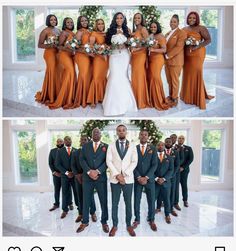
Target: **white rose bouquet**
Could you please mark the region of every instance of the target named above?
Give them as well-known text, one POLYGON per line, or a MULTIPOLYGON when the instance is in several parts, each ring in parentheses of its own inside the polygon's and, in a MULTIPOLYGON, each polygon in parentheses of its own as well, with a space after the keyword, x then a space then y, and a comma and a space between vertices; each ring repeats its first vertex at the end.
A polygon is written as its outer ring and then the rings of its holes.
POLYGON ((58 35, 54 35, 52 36, 48 36, 44 43, 44 44, 53 46, 54 45, 59 45, 59 36, 58 35))
POLYGON ((188 46, 198 46, 199 45, 201 41, 196 40, 194 37, 190 36, 190 38, 189 36, 185 42, 185 45, 188 46))

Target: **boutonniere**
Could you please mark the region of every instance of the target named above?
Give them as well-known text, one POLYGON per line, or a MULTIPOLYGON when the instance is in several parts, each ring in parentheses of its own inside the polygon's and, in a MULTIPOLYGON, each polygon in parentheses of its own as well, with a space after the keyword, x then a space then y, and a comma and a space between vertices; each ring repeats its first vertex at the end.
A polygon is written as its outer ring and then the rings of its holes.
POLYGON ((148 152, 150 154, 154 153, 152 152, 154 151, 150 149, 148 152))
POLYGON ((186 153, 188 150, 189 149, 185 149, 186 153))
POLYGON ((105 151, 107 150, 105 146, 103 146, 102 149, 103 152, 107 152, 105 151))

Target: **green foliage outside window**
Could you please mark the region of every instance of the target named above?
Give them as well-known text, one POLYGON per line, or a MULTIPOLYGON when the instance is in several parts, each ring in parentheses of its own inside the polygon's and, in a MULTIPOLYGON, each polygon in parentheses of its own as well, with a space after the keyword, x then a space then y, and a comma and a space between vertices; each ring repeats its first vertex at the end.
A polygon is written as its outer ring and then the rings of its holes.
POLYGON ((34 10, 28 9, 16 9, 15 11, 16 25, 16 33, 17 53, 17 60, 20 61, 30 61, 34 60, 35 56, 35 39, 34 18, 34 10))
POLYGON ((37 180, 37 170, 36 149, 36 136, 35 132, 19 131, 17 132, 18 148, 19 169, 20 173, 20 182, 25 183, 29 183, 36 182, 37 180))

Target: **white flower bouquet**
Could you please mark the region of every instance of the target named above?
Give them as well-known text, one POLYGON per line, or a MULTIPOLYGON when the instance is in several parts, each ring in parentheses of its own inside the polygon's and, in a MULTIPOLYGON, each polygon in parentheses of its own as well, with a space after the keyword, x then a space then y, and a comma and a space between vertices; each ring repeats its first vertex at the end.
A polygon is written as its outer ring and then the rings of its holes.
POLYGON ((78 41, 74 36, 71 40, 67 40, 66 45, 66 47, 74 51, 77 49, 75 48, 78 48, 81 43, 82 42, 78 41))
POLYGON ((48 36, 44 43, 44 44, 49 45, 59 45, 59 36, 58 35, 54 35, 52 36, 48 36))
POLYGON ((201 41, 196 40, 194 37, 190 36, 190 38, 189 36, 185 42, 185 45, 188 46, 198 46, 199 45, 201 41))

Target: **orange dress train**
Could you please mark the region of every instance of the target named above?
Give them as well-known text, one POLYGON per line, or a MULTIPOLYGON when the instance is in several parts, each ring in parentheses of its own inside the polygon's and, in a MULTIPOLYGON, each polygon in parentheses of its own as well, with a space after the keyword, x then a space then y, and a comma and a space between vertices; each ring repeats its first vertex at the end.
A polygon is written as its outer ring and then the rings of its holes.
MULTIPOLYGON (((135 98, 139 109, 150 107, 150 104, 148 90, 148 86, 146 74, 146 65, 147 55, 146 48, 143 48, 138 51, 133 52, 131 58, 131 75, 132 87, 135 98)), ((134 38, 142 39, 142 35, 140 31, 136 30, 134 34, 134 38)))
MULTIPOLYGON (((59 64, 60 62, 62 68, 61 79, 61 88, 56 100, 54 103, 48 105, 50 109, 56 109, 62 107, 63 109, 67 109, 71 107, 73 104, 75 92, 76 75, 72 53, 68 51, 63 51, 62 49, 59 53, 59 64)), ((66 30, 69 34, 69 35, 66 41, 67 41, 71 40, 74 36, 75 35, 72 31, 66 30)))
MULTIPOLYGON (((165 61, 164 59, 164 55, 160 53, 151 52, 150 56, 149 57, 149 67, 148 71, 149 75, 149 95, 152 108, 153 107, 157 109, 158 110, 167 110, 170 106, 167 104, 163 87, 163 83, 161 77, 161 71, 163 67, 165 61)), ((158 43, 160 47, 166 44, 166 40, 164 37, 158 39, 158 43)))
MULTIPOLYGON (((44 50, 44 54, 43 56, 46 63, 46 69, 43 83, 42 90, 37 92, 35 95, 35 100, 40 103, 45 104, 52 103, 55 101, 58 94, 60 88, 59 69, 58 59, 57 58, 58 54, 58 50, 55 48, 47 48, 44 50)), ((53 33, 48 35, 53 36, 53 33)))
MULTIPOLYGON (((215 98, 207 94, 203 78, 203 65, 206 53, 206 48, 202 47, 190 52, 190 49, 186 45, 185 50, 184 61, 183 72, 182 85, 181 89, 180 98, 187 104, 193 104, 197 106, 201 109, 206 109, 206 99, 210 99, 215 98)), ((186 30, 183 30, 187 33, 187 37, 194 37, 197 41, 203 40, 201 36, 198 32, 186 30)))
MULTIPOLYGON (((78 81, 76 87, 76 91, 74 103, 72 107, 73 109, 82 105, 83 109, 87 104, 87 98, 92 75, 92 66, 90 57, 86 54, 81 52, 77 52, 74 58, 76 64, 77 64, 79 72, 78 75, 78 81)), ((88 43, 89 43, 90 34, 92 34, 86 29, 81 28, 82 32, 83 32, 81 44, 84 45, 88 43)))
MULTIPOLYGON (((93 60, 93 69, 92 80, 90 85, 87 99, 87 103, 94 105, 98 103, 98 102, 102 102, 104 97, 107 80, 108 64, 108 56, 106 60, 103 55, 96 55, 93 60)), ((95 38, 95 43, 100 44, 100 45, 105 44, 105 38, 101 32, 92 32, 90 36, 95 38)))

